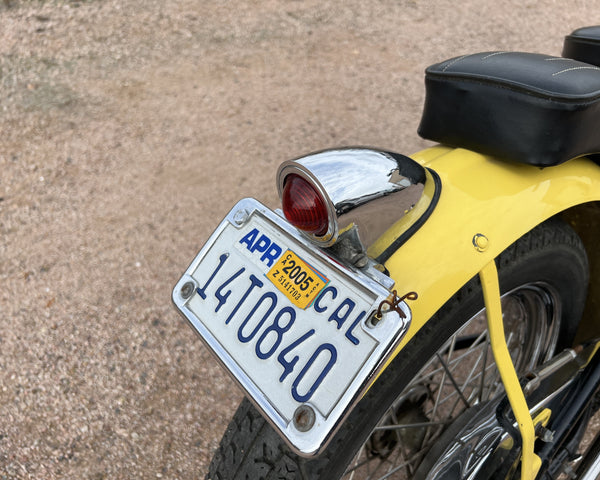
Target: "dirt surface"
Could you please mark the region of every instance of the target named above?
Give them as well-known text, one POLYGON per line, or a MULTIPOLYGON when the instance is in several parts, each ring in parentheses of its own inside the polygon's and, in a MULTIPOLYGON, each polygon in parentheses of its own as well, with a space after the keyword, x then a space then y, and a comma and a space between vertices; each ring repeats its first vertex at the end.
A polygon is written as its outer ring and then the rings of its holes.
POLYGON ((423 1, 393 0, 216 2, 183 0, 12 1, 0 3, 0 479, 201 478, 241 394, 170 305, 171 288, 217 223, 240 196, 253 196, 270 205, 277 206, 274 172, 280 161, 317 149, 348 144, 372 145, 408 153, 427 145, 415 135, 423 99, 423 69, 430 64, 468 52, 511 49, 560 54, 563 35, 580 26, 600 23, 600 1, 423 1))

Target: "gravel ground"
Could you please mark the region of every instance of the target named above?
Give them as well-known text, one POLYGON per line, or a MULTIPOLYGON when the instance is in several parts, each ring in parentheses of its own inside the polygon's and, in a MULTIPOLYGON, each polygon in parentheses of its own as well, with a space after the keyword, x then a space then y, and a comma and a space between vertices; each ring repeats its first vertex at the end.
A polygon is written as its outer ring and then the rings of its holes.
POLYGON ((251 195, 274 207, 277 203, 273 172, 282 160, 324 147, 351 144, 372 145, 408 153, 426 145, 415 133, 423 100, 423 68, 448 57, 479 50, 528 50, 560 55, 563 35, 580 26, 600 23, 600 1, 506 0, 476 2, 391 0, 334 2, 312 0, 221 2, 176 0, 5 1, 0 4, 0 478, 71 479, 168 478, 201 478, 241 394, 170 305, 170 289, 215 226, 238 198, 251 195))

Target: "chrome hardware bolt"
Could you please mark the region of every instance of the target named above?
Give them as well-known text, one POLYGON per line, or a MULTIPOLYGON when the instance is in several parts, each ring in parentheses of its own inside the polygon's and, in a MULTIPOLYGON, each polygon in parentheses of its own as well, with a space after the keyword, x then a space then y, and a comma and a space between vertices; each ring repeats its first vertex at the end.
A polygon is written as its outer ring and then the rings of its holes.
POLYGON ((188 300, 193 294, 195 290, 195 286, 193 282, 189 281, 184 284, 181 288, 180 293, 181 297, 185 300, 188 300))
POLYGON ((369 328, 374 328, 380 323, 383 318, 383 316, 378 316, 375 312, 365 323, 365 325, 369 328))
POLYGON ((554 439, 554 432, 546 428, 541 424, 537 424, 539 425, 536 425, 535 430, 536 435, 542 442, 547 443, 552 442, 554 439))
POLYGON ((306 405, 302 405, 298 407, 294 413, 293 420, 294 425, 297 430, 301 432, 306 432, 310 430, 314 425, 316 418, 315 412, 310 406, 306 405))
POLYGON ((233 220, 234 222, 237 226, 241 226, 247 221, 248 217, 248 212, 244 209, 237 211, 234 215, 233 220))

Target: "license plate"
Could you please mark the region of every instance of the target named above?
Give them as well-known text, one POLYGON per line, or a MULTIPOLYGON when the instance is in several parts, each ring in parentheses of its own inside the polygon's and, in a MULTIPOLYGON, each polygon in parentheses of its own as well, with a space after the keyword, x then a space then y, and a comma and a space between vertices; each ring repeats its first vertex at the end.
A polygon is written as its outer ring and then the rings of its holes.
POLYGON ((404 302, 400 306, 405 318, 390 310, 379 323, 371 321, 381 302, 390 296, 390 291, 373 278, 360 271, 346 268, 309 243, 284 219, 253 199, 244 199, 237 204, 218 227, 174 288, 172 297, 176 306, 263 414, 297 453, 307 456, 319 453, 353 407, 376 377, 385 362, 406 331, 410 321, 410 311, 404 302))

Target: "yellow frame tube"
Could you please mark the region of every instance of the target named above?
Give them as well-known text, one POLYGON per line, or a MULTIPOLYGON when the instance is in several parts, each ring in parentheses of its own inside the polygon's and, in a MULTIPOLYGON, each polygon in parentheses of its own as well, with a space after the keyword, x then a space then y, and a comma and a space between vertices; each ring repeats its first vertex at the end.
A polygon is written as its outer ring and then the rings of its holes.
POLYGON ((479 273, 483 292, 491 346, 494 357, 511 406, 517 421, 522 440, 521 480, 534 480, 543 462, 534 452, 535 436, 535 427, 513 363, 505 340, 497 269, 493 259, 479 273))

